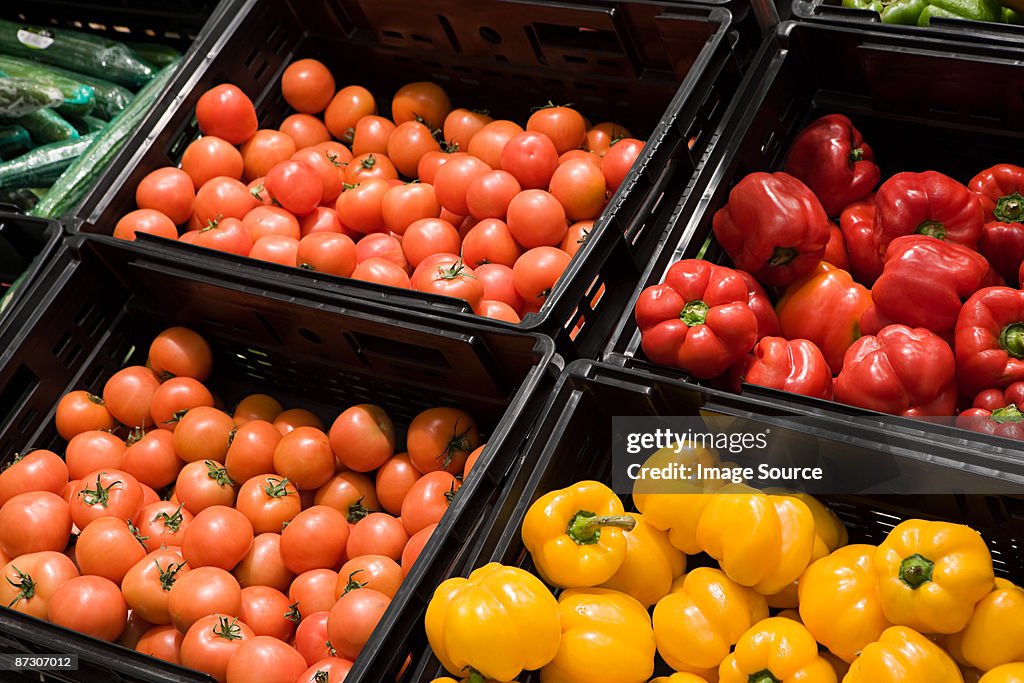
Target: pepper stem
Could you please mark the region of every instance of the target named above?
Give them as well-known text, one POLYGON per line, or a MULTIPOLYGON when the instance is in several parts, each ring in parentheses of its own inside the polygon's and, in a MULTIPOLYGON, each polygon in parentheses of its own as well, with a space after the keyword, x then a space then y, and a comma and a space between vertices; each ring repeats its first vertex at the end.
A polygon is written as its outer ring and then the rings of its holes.
POLYGON ((566 533, 573 541, 580 545, 587 545, 599 543, 600 537, 600 532, 603 527, 614 527, 629 531, 635 527, 636 523, 635 519, 627 515, 612 515, 598 516, 592 512, 580 510, 570 519, 566 533))
POLYGON ((1001 331, 998 339, 999 345, 1007 354, 1016 359, 1024 359, 1024 322, 1016 322, 1008 325, 1001 331))
POLYGON ((767 264, 771 267, 776 267, 784 265, 788 263, 797 257, 798 253, 796 249, 791 247, 775 247, 771 258, 767 264))
POLYGON ((861 148, 856 148, 851 150, 849 157, 849 160, 851 164, 862 161, 864 157, 864 150, 861 148))
POLYGON ((1000 197, 997 201, 993 213, 995 218, 1004 223, 1024 222, 1024 197, 1018 191, 1012 194, 1000 197))
POLYGON ((748 683, 781 683, 780 679, 774 676, 769 670, 766 669, 750 675, 748 678, 748 683))
POLYGON ((935 563, 919 554, 915 553, 902 561, 900 566, 899 575, 900 580, 912 589, 915 590, 926 583, 931 581, 935 563))
POLYGON ((687 326, 692 327, 705 323, 707 314, 710 308, 706 303, 701 300, 695 300, 689 302, 685 305, 680 313, 680 318, 687 326))
POLYGON ((482 674, 474 668, 468 666, 463 669, 467 672, 467 677, 466 679, 467 683, 485 683, 485 679, 486 680, 482 674))
POLYGON ((998 424, 1011 423, 1020 423, 1024 418, 1024 414, 1012 403, 1002 408, 997 409, 991 413, 991 419, 998 424))
POLYGON ((941 222, 933 221, 924 221, 917 227, 916 232, 923 235, 933 237, 942 240, 946 239, 946 230, 944 226, 941 222))

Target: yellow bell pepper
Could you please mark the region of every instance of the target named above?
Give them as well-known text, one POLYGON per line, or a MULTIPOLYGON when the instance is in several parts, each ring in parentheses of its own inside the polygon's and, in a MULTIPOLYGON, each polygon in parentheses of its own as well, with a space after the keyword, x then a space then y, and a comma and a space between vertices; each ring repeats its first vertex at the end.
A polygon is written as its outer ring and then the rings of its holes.
POLYGON ((942 522, 908 520, 895 527, 876 551, 873 558, 873 567, 879 582, 883 610, 891 623, 910 627, 922 633, 953 634, 966 626, 977 603, 994 588, 994 574, 991 554, 979 533, 966 526, 942 522))
POLYGON ((995 668, 989 671, 983 675, 978 683, 1024 683, 1024 663, 1008 663, 995 668))
POLYGON ((793 497, 754 493, 733 494, 714 494, 701 514, 697 527, 697 541, 702 549, 717 560, 725 573, 736 582, 748 586, 765 595, 777 594, 798 578, 810 562, 815 536, 813 515, 805 503, 793 497))
POLYGON ((454 675, 467 675, 506 681, 516 678, 524 669, 532 670, 548 664, 558 651, 561 632, 558 603, 548 589, 538 578, 519 568, 491 563, 472 572, 468 578, 453 578, 442 583, 435 591, 426 611, 425 628, 431 647, 445 669, 454 675))
POLYGON ((812 636, 803 625, 790 619, 774 617, 759 622, 739 639, 733 652, 722 663, 719 670, 720 683, 836 683, 836 674, 831 665, 818 654, 817 644, 812 636))
POLYGON ((843 677, 846 675, 849 669, 849 664, 828 650, 825 650, 820 653, 822 657, 828 661, 833 668, 836 674, 837 681, 842 681, 843 677))
POLYGON ((1024 661, 1024 590, 1005 579, 996 578, 995 588, 978 603, 964 630, 946 638, 944 645, 953 657, 962 663, 986 671, 1007 663, 1024 661))
MULTIPOLYGON (((493 679, 484 679, 477 676, 468 678, 457 680, 448 676, 437 678, 432 680, 431 683, 501 683, 491 680, 493 679)), ((516 683, 515 681, 505 683, 516 683)))
POLYGON ((654 671, 655 646, 650 617, 644 607, 636 600, 626 594, 599 588, 568 589, 559 596, 558 607, 561 620, 561 641, 555 658, 541 669, 540 677, 541 683, 645 683, 654 671))
POLYGON ((669 593, 674 580, 686 570, 686 556, 668 542, 668 534, 651 526, 641 514, 625 513, 636 521, 636 526, 630 531, 625 532, 626 542, 626 554, 625 559, 616 574, 599 587, 620 591, 633 597, 647 608, 669 593))
POLYGON ((583 481, 569 487, 549 492, 537 500, 528 510, 523 523, 522 536, 524 544, 532 556, 539 575, 550 584, 564 588, 597 586, 612 578, 625 561, 627 544, 624 531, 634 528, 635 520, 625 514, 621 501, 615 493, 605 485, 595 481, 583 481))
POLYGON ((662 675, 651 680, 649 683, 708 683, 707 679, 696 674, 685 672, 678 672, 666 677, 662 675))
POLYGON ((828 556, 811 564, 799 580, 799 608, 802 620, 816 640, 846 662, 852 662, 864 647, 878 638, 891 624, 886 618, 882 608, 878 582, 873 570, 874 545, 850 545, 839 549, 828 556))
POLYGON ((658 602, 653 613, 654 635, 659 654, 675 670, 697 673, 717 668, 740 637, 759 621, 768 618, 768 609, 764 597, 754 591, 735 582, 718 569, 704 567, 693 570, 684 576, 673 591, 658 602))
MULTIPOLYGON (((894 626, 886 630, 877 641, 866 646, 852 664, 842 683, 962 683, 963 679, 959 669, 951 657, 937 645, 923 635, 906 626, 894 626)), ((837 618, 843 618, 840 613, 837 618)))

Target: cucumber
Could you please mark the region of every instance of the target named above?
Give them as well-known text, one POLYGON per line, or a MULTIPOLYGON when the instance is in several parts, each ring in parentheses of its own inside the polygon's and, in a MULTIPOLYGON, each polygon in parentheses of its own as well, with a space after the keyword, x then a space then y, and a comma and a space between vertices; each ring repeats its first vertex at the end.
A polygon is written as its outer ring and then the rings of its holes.
POLYGON ((92 116, 87 116, 71 118, 70 121, 81 135, 99 131, 105 128, 108 122, 102 119, 92 116))
POLYGON ((152 43, 134 42, 127 42, 127 46, 144 61, 158 68, 162 68, 172 63, 181 57, 181 53, 174 48, 164 45, 152 43))
POLYGON ((78 204, 155 103, 172 78, 177 68, 178 61, 162 70, 138 93, 130 105, 109 123, 106 129, 98 135, 84 152, 66 169, 32 211, 30 215, 46 218, 58 218, 78 204))
POLYGON ((100 133, 93 133, 82 137, 44 145, 7 162, 0 163, 0 189, 14 189, 38 187, 52 185, 77 157, 83 153, 100 133))
POLYGON ((154 69, 134 55, 130 49, 122 43, 86 33, 71 30, 39 27, 0 19, 0 52, 59 66, 108 79, 131 88, 141 87, 153 77, 154 69))
POLYGON ((95 103, 95 88, 79 80, 71 78, 45 65, 11 56, 0 54, 0 73, 6 76, 30 79, 42 85, 47 85, 58 88, 62 93, 65 101, 56 108, 62 115, 83 116, 90 113, 95 103))
POLYGON ((11 119, 10 122, 24 127, 29 133, 33 141, 39 145, 80 137, 75 127, 51 109, 42 109, 27 115, 11 119))
POLYGON ((93 115, 109 120, 131 103, 133 96, 132 92, 125 87, 99 77, 64 69, 50 65, 37 65, 41 68, 45 68, 59 76, 80 82, 93 88, 95 100, 93 115))
POLYGON ((27 150, 31 147, 31 140, 28 132, 24 127, 17 125, 0 125, 0 157, 6 158, 10 158, 27 150))
POLYGON ((0 77, 0 116, 7 117, 19 117, 42 109, 55 107, 62 103, 64 99, 63 95, 59 89, 49 86, 39 84, 32 80, 21 78, 8 78, 0 77))

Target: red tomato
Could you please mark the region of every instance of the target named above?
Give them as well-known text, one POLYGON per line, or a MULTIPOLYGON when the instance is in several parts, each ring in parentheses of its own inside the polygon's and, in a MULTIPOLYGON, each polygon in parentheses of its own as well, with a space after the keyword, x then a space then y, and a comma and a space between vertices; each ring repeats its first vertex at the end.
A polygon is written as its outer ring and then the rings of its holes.
POLYGON ((242 645, 255 639, 255 635, 249 626, 239 620, 237 616, 217 613, 211 613, 195 621, 184 635, 179 654, 181 665, 208 674, 220 683, 227 683, 227 672, 230 661, 242 645))
POLYGON ((192 178, 182 169, 171 167, 164 167, 151 172, 140 181, 135 194, 137 206, 141 209, 150 209, 155 210, 168 217, 175 225, 186 223, 192 213, 196 193, 192 178))
POLYGON ((417 172, 416 174, 423 183, 433 184, 438 169, 458 154, 448 151, 430 151, 422 156, 417 166, 417 172))
POLYGON ((281 535, 276 533, 263 533, 256 536, 250 549, 246 556, 233 570, 233 574, 243 588, 253 586, 267 586, 283 592, 288 590, 295 576, 284 564, 281 558, 280 547, 281 535))
POLYGON ((200 129, 204 135, 220 137, 233 145, 240 145, 250 138, 256 131, 258 127, 257 115, 253 104, 243 91, 236 86, 228 84, 221 84, 206 91, 197 101, 195 115, 200 129))
POLYGON ((299 161, 307 164, 315 170, 321 182, 321 203, 334 202, 342 190, 344 181, 344 166, 339 162, 332 159, 332 153, 320 146, 314 146, 301 149, 290 158, 294 161, 299 161))
POLYGON ((416 221, 408 226, 402 240, 401 245, 406 258, 411 266, 415 267, 429 256, 439 253, 459 253, 461 245, 459 234, 455 227, 446 221, 436 218, 429 218, 416 221))
POLYGON ((516 289, 528 304, 542 305, 571 260, 570 256, 562 250, 552 247, 538 247, 527 252, 518 260, 513 268, 513 281, 516 289))
POLYGON ((447 471, 434 471, 426 474, 414 484, 403 501, 401 519, 406 531, 410 536, 432 524, 438 523, 458 490, 460 482, 447 471))
POLYGON ((385 511, 398 516, 401 512, 402 502, 415 482, 423 475, 413 467, 410 459, 405 452, 392 457, 379 468, 376 474, 375 485, 376 498, 385 511))
POLYGON ((288 617, 290 606, 287 596, 275 588, 264 586, 251 586, 242 589, 241 594, 242 607, 240 617, 242 621, 250 627, 257 636, 270 636, 286 642, 290 640, 294 632, 296 623, 288 617))
POLYGON ((320 206, 310 213, 299 218, 301 239, 311 234, 324 233, 350 236, 348 231, 342 224, 334 208, 320 206))
POLYGON ((463 480, 465 481, 468 477, 472 469, 475 465, 482 453, 485 445, 481 445, 472 452, 467 459, 463 474, 463 480))
POLYGON ((112 516, 124 520, 131 519, 141 507, 143 499, 142 489, 135 477, 123 471, 114 469, 104 469, 88 473, 82 477, 72 494, 70 505, 71 519, 79 529, 83 529, 92 521, 104 516, 112 516))
POLYGON ((606 183, 602 170, 592 163, 584 160, 573 160, 559 166, 550 180, 550 192, 562 205, 569 220, 574 221, 593 219, 600 213, 605 201, 606 183))
POLYGON ((516 290, 514 285, 512 268, 501 264, 493 263, 480 266, 474 269, 477 278, 482 282, 484 289, 484 300, 497 301, 507 304, 518 316, 522 315, 525 305, 523 298, 516 290))
POLYGON ((478 178, 491 172, 491 167, 476 157, 465 155, 454 155, 436 172, 433 183, 441 206, 456 214, 463 216, 470 214, 467 204, 467 192, 470 185, 478 178))
POLYGON ((399 235, 404 234, 408 226, 421 219, 437 218, 440 214, 441 208, 435 189, 430 183, 410 183, 390 188, 384 196, 381 209, 384 226, 390 231, 399 235))
POLYGON ((289 599, 292 604, 297 603, 297 609, 304 620, 316 612, 329 610, 335 601, 335 589, 338 579, 338 572, 327 569, 315 569, 302 573, 294 579, 289 589, 289 599))
POLYGON ((507 219, 507 225, 513 237, 522 247, 529 249, 540 246, 550 246, 558 244, 564 239, 568 226, 565 211, 560 202, 551 194, 543 190, 526 190, 517 195, 509 204, 507 219))
POLYGON ((381 232, 385 230, 382 213, 382 203, 385 195, 391 187, 383 180, 375 177, 360 181, 356 186, 346 188, 337 199, 336 210, 339 218, 344 225, 352 230, 363 233, 381 232))
POLYGON ((614 143, 603 157, 602 170, 606 180, 608 190, 614 193, 622 183, 642 151, 644 144, 641 140, 630 138, 625 138, 614 143))
POLYGON ((339 598, 346 593, 362 588, 375 590, 385 595, 389 598, 394 598, 403 580, 403 574, 401 568, 392 558, 381 555, 363 555, 345 563, 340 569, 336 593, 339 598))
POLYGON ((564 106, 552 106, 540 109, 533 113, 527 123, 527 130, 540 132, 549 137, 554 144, 559 154, 581 147, 584 143, 586 136, 586 124, 583 117, 579 112, 564 106))
POLYGON ((374 115, 368 115, 359 119, 355 126, 352 141, 352 153, 357 156, 372 153, 387 155, 389 140, 396 128, 395 124, 387 118, 374 115))
MULTIPOLYGON (((57 430, 61 437, 68 441, 82 432, 97 430, 112 430, 118 425, 107 409, 101 397, 82 390, 77 390, 68 393, 61 397, 56 409, 55 422, 57 430)), ((2 494, 0 494, 0 504, 2 504, 2 494)))
POLYGON ((593 126, 586 132, 584 144, 584 149, 597 154, 603 157, 613 144, 622 139, 632 137, 630 132, 622 126, 612 122, 603 122, 593 126))
POLYGON ((0 580, 0 604, 16 611, 41 619, 46 619, 50 600, 57 589, 67 581, 78 576, 79 572, 73 562, 61 552, 50 551, 22 555, 5 563, 0 580))
POLYGON ((293 483, 298 489, 315 489, 327 482, 335 472, 335 460, 328 437, 322 431, 312 427, 304 426, 295 429, 283 436, 276 446, 273 459, 274 470, 293 483))
POLYGON ((48 608, 48 620, 53 624, 74 630, 88 636, 111 642, 117 639, 126 626, 128 617, 127 606, 119 588, 109 580, 96 576, 78 576, 65 581, 51 596, 48 608))
POLYGON ((241 589, 234 577, 224 570, 214 567, 194 567, 185 573, 179 573, 169 593, 168 602, 168 610, 171 621, 179 631, 185 633, 197 622, 211 614, 218 613, 236 616, 241 612, 241 589))
POLYGON ((156 429, 144 434, 137 428, 129 438, 129 445, 123 455, 120 469, 134 476, 139 482, 155 489, 163 488, 175 481, 184 463, 175 455, 173 434, 167 430, 156 429))
POLYGON ((314 427, 322 432, 326 430, 321 420, 313 413, 310 410, 294 408, 281 412, 274 420, 274 425, 282 435, 302 426, 314 427))
POLYGON ((514 309, 506 303, 502 301, 484 299, 480 303, 474 310, 477 315, 515 324, 521 323, 521 319, 514 309))
POLYGON ((354 135, 354 127, 361 118, 376 113, 376 105, 373 95, 366 89, 360 86, 352 85, 343 88, 336 93, 330 101, 324 113, 324 120, 330 132, 335 139, 351 142, 354 135))
POLYGON ((236 507, 251 523, 256 533, 274 532, 279 534, 283 525, 295 517, 301 510, 301 502, 296 488, 291 482, 275 475, 261 475, 247 480, 239 491, 236 507))
POLYGON ((248 421, 258 420, 273 422, 283 411, 283 407, 278 401, 269 395, 256 393, 245 396, 237 405, 233 413, 233 418, 238 426, 244 426, 248 421))
POLYGON ((462 108, 451 111, 445 119, 443 127, 443 135, 448 144, 456 149, 467 149, 472 137, 487 124, 493 121, 492 117, 483 113, 462 108))
POLYGON ((401 561, 402 578, 407 576, 437 526, 436 522, 422 529, 412 536, 403 550, 401 561))
POLYGON ((356 244, 346 235, 328 232, 318 232, 307 235, 300 240, 297 252, 297 267, 308 270, 344 277, 349 277, 355 268, 357 261, 356 244))
POLYGON ((254 243, 262 237, 269 235, 278 235, 292 238, 298 240, 301 235, 299 223, 294 215, 280 207, 268 206, 257 206, 244 216, 242 222, 254 243))
POLYGON ((175 453, 186 462, 192 462, 200 460, 213 460, 220 463, 224 462, 230 443, 235 424, 231 417, 221 410, 213 407, 199 406, 188 411, 181 417, 173 434, 175 453))
POLYGON ((376 469, 385 463, 394 453, 395 439, 394 426, 390 418, 382 408, 371 404, 360 404, 347 409, 338 416, 332 425, 329 436, 331 448, 339 462, 348 468, 360 472, 368 472, 376 469))
POLYGON ((494 263, 512 267, 522 253, 522 249, 515 240, 507 225, 502 220, 495 218, 489 218, 476 223, 466 236, 462 246, 462 254, 464 262, 469 266, 475 269, 483 265, 494 263))
POLYGON ((382 258, 393 263, 404 271, 408 268, 408 262, 403 251, 401 242, 394 236, 382 233, 372 233, 362 238, 356 244, 357 264, 370 258, 382 258))
POLYGON ((233 178, 219 176, 211 179, 201 186, 196 195, 194 217, 199 224, 199 228, 208 227, 210 223, 225 218, 242 218, 259 204, 259 200, 255 197, 247 186, 238 180, 233 178))
POLYGON ((211 506, 203 510, 196 515, 184 533, 181 548, 183 556, 187 559, 191 568, 211 566, 230 571, 246 556, 253 542, 253 527, 245 515, 236 509, 225 506, 211 506))
POLYGON ((372 257, 358 263, 351 276, 354 279, 405 289, 411 289, 410 279, 406 271, 387 259, 376 257, 372 257))
MULTIPOLYGON (((142 503, 140 504, 139 511, 147 505, 160 501, 161 499, 160 495, 156 491, 156 490, 149 486, 140 482, 139 486, 142 490, 143 494, 142 499, 142 503)), ((133 516, 133 524, 136 517, 137 516, 133 516)), ((136 515, 139 514, 137 510, 136 515)))
POLYGON ((246 257, 251 251, 253 244, 251 237, 241 221, 236 218, 224 218, 218 221, 212 221, 208 226, 198 230, 194 243, 199 246, 246 257))
POLYGON ((288 160, 277 163, 267 172, 265 184, 267 188, 282 207, 296 215, 309 214, 321 202, 323 187, 319 173, 311 166, 302 161, 288 160))
POLYGON ((71 439, 65 452, 65 456, 69 474, 69 479, 80 479, 90 472, 103 468, 119 469, 126 449, 125 443, 120 439, 107 431, 90 431, 79 434, 71 439))
POLYGON ((181 159, 181 169, 189 175, 195 188, 200 188, 208 181, 219 176, 224 176, 238 180, 242 177, 244 167, 243 154, 230 143, 219 137, 207 135, 192 142, 185 150, 181 159))
POLYGON ((42 449, 32 451, 22 456, 17 456, 0 474, 0 507, 13 497, 22 493, 39 492, 49 492, 58 495, 62 493, 69 480, 69 468, 61 458, 51 451, 42 449))
MULTIPOLYGON (((378 500, 374 483, 369 477, 358 472, 344 471, 338 473, 329 481, 317 490, 314 499, 315 504, 331 507, 345 515, 350 523, 354 523, 366 515, 366 511, 381 510, 381 505, 378 500)), ((380 472, 378 472, 378 482, 380 477, 380 472)))
POLYGON ((155 626, 142 635, 135 647, 136 651, 177 665, 180 664, 180 655, 181 643, 184 636, 172 624, 163 626, 155 626))
POLYGON ((505 219, 509 202, 522 190, 518 179, 506 170, 496 170, 484 174, 473 181, 467 189, 466 202, 469 213, 477 220, 492 218, 505 219))
POLYGON ((184 233, 179 237, 179 241, 185 243, 190 244, 194 244, 198 235, 198 227, 197 229, 191 230, 184 233))
POLYGON ((460 257, 453 254, 442 253, 431 256, 423 260, 416 269, 412 278, 412 287, 418 291, 426 292, 464 299, 472 306, 478 305, 483 298, 483 285, 476 277, 472 269, 464 265, 460 257))
MULTIPOLYGON (((297 150, 295 142, 290 136, 277 130, 260 129, 241 147, 241 156, 244 166, 244 177, 247 181, 266 176, 270 169, 276 164, 292 157, 297 150)), ((238 175, 232 176, 237 178, 242 177, 241 171, 238 175)))
POLYGON ((396 561, 400 558, 402 550, 408 539, 408 535, 400 521, 386 513, 375 512, 368 515, 354 525, 349 535, 347 550, 350 557, 359 557, 363 555, 376 554, 387 556, 396 561))
MULTIPOLYGON (((258 206, 267 206, 272 205, 273 199, 265 187, 265 177, 260 177, 249 181, 247 188, 249 193, 256 201, 258 206)), ((189 230, 195 229, 190 221, 189 230)))
POLYGON ((423 81, 411 83, 400 88, 393 98, 391 110, 394 121, 398 124, 402 124, 408 121, 418 121, 426 124, 431 130, 441 128, 447 116, 451 110, 451 102, 446 92, 438 84, 423 81))
POLYGON ((363 155, 356 156, 347 164, 345 175, 346 183, 353 184, 364 183, 370 179, 389 180, 398 178, 397 171, 388 157, 382 154, 367 153, 363 155))
POLYGON ((307 667, 304 657, 288 644, 274 637, 258 634, 255 638, 242 644, 231 658, 227 668, 227 683, 292 683, 307 667))
POLYGON ((479 432, 475 420, 463 410, 447 407, 435 407, 423 411, 416 416, 410 424, 407 436, 407 444, 409 456, 412 463, 420 472, 426 473, 441 470, 454 474, 461 474, 467 455, 480 444, 479 432))
MULTIPOLYGON (((310 613, 302 619, 297 628, 294 643, 295 649, 301 653, 308 665, 332 656, 331 649, 328 644, 327 623, 330 608, 310 613)), ((333 598, 330 605, 333 605, 333 598)))
POLYGON ((322 63, 317 60, 308 58, 295 61, 288 66, 282 75, 281 86, 282 94, 289 106, 302 113, 315 114, 322 112, 332 100, 335 92, 335 81, 329 69, 322 63))
POLYGON ((180 547, 183 539, 184 534, 193 518, 193 514, 183 507, 183 504, 175 504, 168 501, 159 501, 145 505, 137 514, 136 517, 139 536, 148 551, 152 552, 163 547, 180 547))
POLYGON ((146 555, 145 547, 135 536, 125 520, 114 517, 101 517, 88 524, 81 532, 76 543, 76 559, 82 573, 101 576, 119 584, 131 568, 146 555))
POLYGON ((417 176, 419 162, 427 153, 440 150, 440 146, 431 133, 431 129, 418 121, 406 121, 398 126, 390 136, 385 151, 400 174, 406 177, 413 178, 417 176))
POLYGON ((353 660, 359 655, 390 603, 390 598, 382 593, 368 588, 361 588, 343 595, 331 609, 327 624, 327 634, 330 642, 340 656, 353 660))
POLYGON ((279 264, 291 267, 295 265, 298 251, 299 239, 278 235, 265 235, 254 242, 253 247, 249 254, 250 258, 279 264))
POLYGON ((220 505, 231 506, 235 501, 235 489, 226 469, 214 460, 200 460, 186 464, 179 473, 175 487, 175 495, 185 509, 194 515, 209 507, 220 505))
MULTIPOLYGON (((349 660, 337 657, 326 657, 310 665, 308 669, 296 679, 295 683, 343 683, 354 663, 349 660)), ((324 628, 326 629, 326 620, 324 628)))
POLYGON ((213 396, 201 382, 190 377, 173 377, 160 384, 153 396, 150 408, 150 412, 154 425, 160 429, 172 432, 176 429, 178 422, 189 410, 202 406, 212 407, 214 403, 213 396))
POLYGON ((324 151, 328 159, 331 163, 337 174, 341 182, 344 182, 345 174, 348 163, 352 160, 353 155, 349 148, 336 140, 332 140, 315 146, 315 149, 324 151))
POLYGON ((236 430, 228 450, 225 463, 228 475, 235 481, 244 482, 264 472, 272 471, 274 450, 282 436, 270 421, 255 419, 246 422, 236 430))
POLYGON ((125 601, 135 614, 151 624, 156 625, 170 624, 169 601, 170 591, 174 584, 190 570, 178 550, 163 549, 151 552, 140 559, 128 569, 121 584, 125 601))
POLYGON ((158 211, 151 209, 138 209, 127 214, 120 219, 115 226, 113 236, 117 238, 129 241, 135 241, 137 233, 147 233, 156 236, 174 240, 178 239, 178 232, 172 220, 158 211))
POLYGON ((478 158, 495 170, 501 169, 501 155, 504 148, 512 138, 523 132, 523 128, 514 122, 506 120, 497 120, 487 124, 474 135, 466 149, 468 153, 478 158))
POLYGON ((200 335, 185 327, 171 327, 160 333, 150 345, 148 356, 149 365, 155 373, 165 379, 167 375, 182 377, 190 377, 199 381, 206 381, 212 370, 212 352, 210 346, 200 335))
POLYGON ((591 220, 587 221, 579 221, 570 225, 567 233, 560 246, 561 250, 573 257, 586 242, 594 226, 594 221, 591 220))
POLYGON ((513 175, 523 189, 543 189, 547 187, 552 175, 558 167, 558 154, 552 141, 544 134, 527 130, 512 138, 503 148, 500 159, 502 169, 513 175))
POLYGON ((573 149, 559 156, 559 164, 562 165, 572 161, 582 160, 587 161, 594 165, 599 169, 601 168, 603 159, 595 154, 581 149, 573 149))
POLYGON ((338 566, 344 558, 349 534, 346 516, 332 507, 324 505, 314 505, 298 514, 282 532, 280 546, 282 559, 288 569, 297 575, 313 569, 331 569, 338 566))
POLYGON ((279 127, 280 132, 284 133, 293 139, 297 149, 307 148, 330 140, 331 136, 323 122, 318 118, 309 114, 297 113, 286 117, 279 127))

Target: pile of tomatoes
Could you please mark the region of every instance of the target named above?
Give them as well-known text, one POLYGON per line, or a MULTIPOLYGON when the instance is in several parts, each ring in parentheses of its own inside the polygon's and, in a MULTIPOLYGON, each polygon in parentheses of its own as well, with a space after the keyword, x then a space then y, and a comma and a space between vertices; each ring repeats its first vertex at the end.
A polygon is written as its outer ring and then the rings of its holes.
POLYGON ((390 118, 378 114, 378 102, 370 91, 356 84, 336 90, 334 76, 321 62, 305 58, 288 66, 280 82, 284 98, 295 111, 276 128, 261 128, 252 102, 236 85, 220 84, 201 95, 194 114, 203 135, 188 146, 178 167, 161 168, 147 175, 136 188, 137 209, 119 219, 113 235, 131 241, 141 231, 255 259, 402 288, 463 298, 480 315, 514 323, 540 307, 586 238, 610 196, 624 180, 644 145, 621 126, 607 121, 591 126, 579 112, 567 106, 547 106, 534 111, 524 127, 474 110, 454 108, 446 92, 434 82, 415 82, 400 88, 390 103, 390 118))
POLYGON ((413 419, 404 438, 407 452, 395 453, 402 440, 384 409, 368 403, 347 408, 327 427, 306 409, 285 409, 274 398, 260 393, 243 397, 229 415, 206 384, 212 372, 212 350, 202 336, 179 326, 163 332, 151 343, 147 365, 126 367, 108 378, 101 397, 79 390, 64 395, 56 409, 56 429, 68 441, 64 458, 48 450, 29 451, 0 473, 0 602, 12 609, 206 673, 222 683, 336 683, 343 680, 483 448, 476 422, 462 410, 445 407, 428 408, 413 419))

